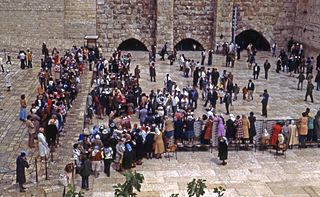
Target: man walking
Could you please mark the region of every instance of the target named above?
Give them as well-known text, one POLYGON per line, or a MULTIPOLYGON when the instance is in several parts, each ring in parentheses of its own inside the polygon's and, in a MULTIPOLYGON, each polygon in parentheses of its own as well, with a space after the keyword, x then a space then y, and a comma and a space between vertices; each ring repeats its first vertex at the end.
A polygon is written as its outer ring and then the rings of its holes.
POLYGON ((258 79, 260 71, 260 65, 259 67, 257 63, 256 63, 253 68, 253 72, 254 80, 257 79, 258 79))
POLYGON ((310 96, 312 104, 313 102, 313 97, 312 93, 313 93, 314 86, 310 80, 309 79, 307 86, 307 92, 306 90, 305 100, 303 101, 307 101, 307 97, 310 96))
POLYGON ((271 67, 270 63, 269 63, 267 59, 264 64, 265 78, 267 81, 268 77, 268 72, 271 67))
POLYGON ((255 86, 251 79, 250 79, 247 86, 248 94, 248 99, 247 97, 248 101, 250 100, 253 100, 253 94, 255 87, 255 86))
POLYGON ((26 182, 25 169, 25 168, 29 168, 29 165, 26 158, 26 154, 25 152, 21 152, 20 156, 17 157, 16 164, 16 182, 19 183, 20 192, 26 192, 26 188, 22 185, 26 182))
POLYGON ((261 104, 262 102, 262 116, 268 117, 267 116, 267 107, 269 96, 268 91, 267 93, 267 89, 265 89, 263 94, 261 95, 262 99, 261 104))

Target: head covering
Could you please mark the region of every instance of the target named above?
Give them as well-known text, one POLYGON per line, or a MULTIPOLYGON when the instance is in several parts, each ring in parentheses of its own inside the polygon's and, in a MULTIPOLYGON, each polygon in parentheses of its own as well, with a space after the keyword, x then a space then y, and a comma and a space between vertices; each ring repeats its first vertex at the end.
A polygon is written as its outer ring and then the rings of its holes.
POLYGON ((25 157, 26 156, 26 152, 24 151, 23 150, 20 154, 20 156, 25 157))

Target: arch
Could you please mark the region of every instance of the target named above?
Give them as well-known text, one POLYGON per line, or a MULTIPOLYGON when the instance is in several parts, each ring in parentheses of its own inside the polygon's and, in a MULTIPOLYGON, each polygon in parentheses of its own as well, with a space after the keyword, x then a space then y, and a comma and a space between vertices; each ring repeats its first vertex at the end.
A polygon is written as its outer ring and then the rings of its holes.
POLYGON ((243 30, 240 34, 237 35, 235 40, 238 45, 239 45, 241 49, 246 49, 246 47, 250 44, 248 43, 252 43, 254 47, 258 50, 265 51, 270 51, 270 44, 268 40, 264 37, 262 33, 260 33, 253 29, 243 30))
POLYGON ((197 41, 191 38, 183 38, 185 39, 181 39, 175 46, 175 48, 179 51, 200 51, 204 49, 203 45, 197 41), (195 49, 194 47, 195 45, 195 49))
POLYGON ((146 45, 142 42, 137 39, 133 38, 129 38, 131 39, 127 39, 123 41, 119 44, 117 49, 123 51, 148 51, 148 49, 146 45))

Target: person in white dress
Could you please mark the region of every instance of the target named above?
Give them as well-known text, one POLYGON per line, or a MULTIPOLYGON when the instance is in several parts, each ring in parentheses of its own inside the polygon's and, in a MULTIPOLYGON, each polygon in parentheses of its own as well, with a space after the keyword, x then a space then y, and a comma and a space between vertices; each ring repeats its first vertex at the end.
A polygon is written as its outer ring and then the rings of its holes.
POLYGON ((40 155, 41 162, 44 162, 46 157, 49 153, 49 149, 48 144, 46 141, 45 137, 43 133, 44 133, 44 128, 41 127, 39 130, 39 132, 37 136, 38 138, 39 155, 40 155))

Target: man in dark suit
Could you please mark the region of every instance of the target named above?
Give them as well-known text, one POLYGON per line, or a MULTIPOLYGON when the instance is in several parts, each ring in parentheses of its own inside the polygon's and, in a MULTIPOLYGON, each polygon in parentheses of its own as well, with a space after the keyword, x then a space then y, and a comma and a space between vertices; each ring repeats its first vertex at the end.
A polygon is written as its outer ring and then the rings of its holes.
POLYGON ((152 62, 150 67, 149 68, 149 75, 150 73, 151 83, 152 81, 156 82, 156 71, 154 62, 152 62))
POLYGON ((271 67, 270 63, 269 63, 267 59, 264 64, 265 78, 267 81, 268 77, 268 72, 271 67))
POLYGON ((248 94, 248 101, 251 100, 253 100, 253 93, 255 89, 255 86, 251 79, 250 79, 247 86, 248 94))
POLYGON ((262 116, 268 117, 267 116, 267 107, 269 96, 268 91, 267 93, 267 89, 265 89, 263 94, 261 95, 262 99, 261 101, 262 105, 262 116))
POLYGON ((254 80, 257 79, 258 79, 260 71, 260 65, 259 67, 257 63, 256 63, 253 68, 253 72, 254 80))

